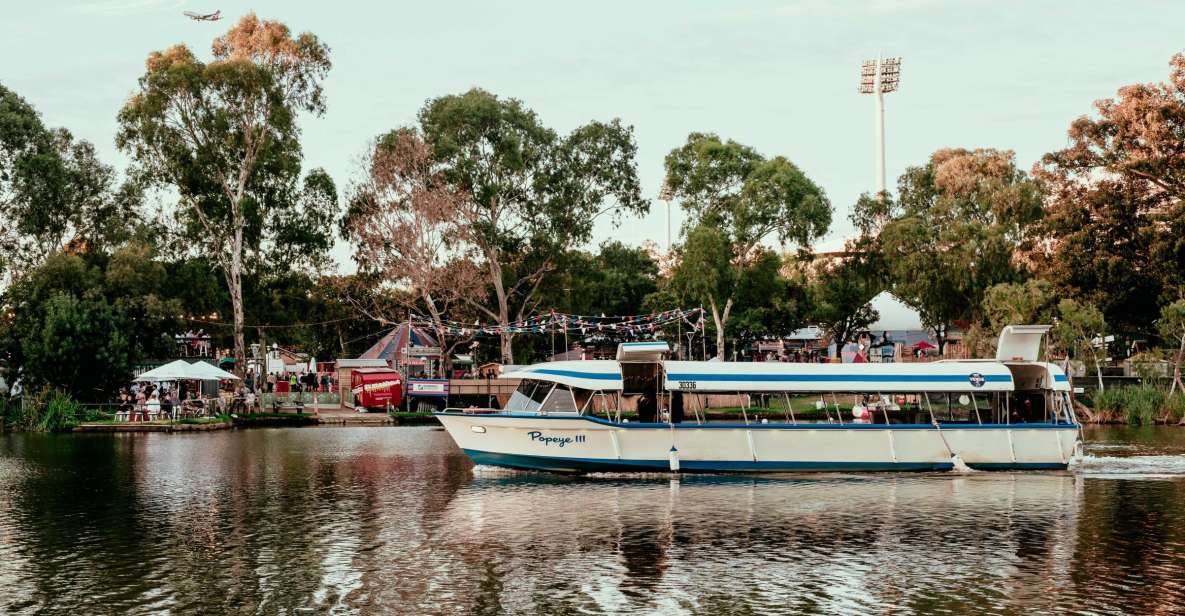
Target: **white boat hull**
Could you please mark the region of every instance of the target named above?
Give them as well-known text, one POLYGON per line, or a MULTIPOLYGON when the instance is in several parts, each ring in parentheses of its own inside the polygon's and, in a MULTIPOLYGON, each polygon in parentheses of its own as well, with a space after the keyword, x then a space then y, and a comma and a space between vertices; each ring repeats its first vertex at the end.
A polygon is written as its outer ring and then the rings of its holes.
POLYGON ((971 469, 1065 469, 1076 453, 1079 427, 1070 424, 950 425, 937 429, 931 425, 819 424, 628 424, 581 416, 438 413, 438 418, 455 441, 476 463, 516 468, 568 472, 656 471, 715 472, 858 471, 948 470, 953 467, 952 452, 971 469))

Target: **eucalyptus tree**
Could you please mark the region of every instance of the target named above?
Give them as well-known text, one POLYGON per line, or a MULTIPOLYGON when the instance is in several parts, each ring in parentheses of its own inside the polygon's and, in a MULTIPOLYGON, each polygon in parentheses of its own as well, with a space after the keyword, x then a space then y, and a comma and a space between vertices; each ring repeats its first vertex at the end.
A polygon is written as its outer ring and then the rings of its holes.
POLYGON ((783 246, 793 245, 802 248, 825 233, 831 221, 832 208, 823 191, 789 160, 780 156, 768 159, 749 147, 708 133, 691 133, 684 145, 670 152, 665 159, 666 181, 671 193, 688 214, 680 263, 673 272, 672 285, 686 297, 701 301, 710 309, 716 330, 717 358, 725 357, 725 332, 736 303, 741 282, 752 269, 763 262, 766 241, 775 240, 783 246))
POLYGON ((310 32, 294 36, 285 25, 248 14, 226 33, 212 42, 212 61, 201 61, 184 43, 149 54, 139 88, 120 111, 117 144, 135 159, 144 178, 176 189, 180 210, 196 246, 219 265, 228 287, 233 315, 236 370, 243 372, 245 360, 243 278, 249 249, 258 252, 265 239, 282 244, 301 236, 304 216, 291 216, 291 208, 304 205, 306 210, 337 202, 331 179, 321 171, 310 174, 303 191, 299 185, 301 153, 297 117, 301 112, 320 116, 326 108, 321 83, 330 67, 327 46, 310 32))
POLYGON ((97 250, 108 249, 126 239, 140 201, 140 191, 134 182, 119 182, 114 169, 98 160, 93 145, 85 140, 76 140, 68 130, 46 128, 35 109, 18 95, 0 84, 0 280, 18 277, 72 242, 78 249, 97 250))
POLYGON ((941 353, 953 321, 979 321, 986 289, 1000 283, 1021 281, 1025 276, 1024 266, 1017 258, 1031 240, 1031 225, 1042 216, 1041 190, 1036 182, 1016 167, 1013 152, 988 149, 945 149, 935 152, 925 165, 908 168, 899 180, 898 197, 892 219, 885 223, 877 239, 894 294, 919 313, 923 324, 934 331, 941 353))
POLYGON ((1047 275, 1065 293, 1097 303, 1111 324, 1146 331, 1158 317, 1157 306, 1177 299, 1185 285, 1185 147, 1185 54, 1179 53, 1170 58, 1168 79, 1164 82, 1125 85, 1113 97, 1095 101, 1093 114, 1075 119, 1068 129, 1068 147, 1047 154, 1034 168, 1034 173, 1048 189, 1047 214, 1037 254, 1047 275))
POLYGON ((419 112, 419 128, 450 189, 466 196, 460 210, 464 241, 474 248, 491 301, 470 301, 475 310, 502 326, 500 350, 503 362, 513 362, 513 335, 504 328, 539 308, 538 289, 563 252, 590 239, 595 221, 607 213, 617 223, 622 214, 643 214, 650 203, 642 198, 636 170, 636 147, 632 129, 617 120, 588 122, 564 136, 543 125, 535 113, 518 100, 498 97, 481 89, 430 99, 419 112))
POLYGON ((484 296, 480 272, 473 260, 473 247, 467 242, 463 210, 469 196, 451 187, 443 176, 441 165, 433 159, 431 148, 414 127, 392 130, 376 138, 364 164, 365 174, 350 191, 348 210, 342 224, 344 234, 355 246, 354 258, 361 272, 376 276, 384 284, 407 291, 396 295, 397 302, 383 301, 385 296, 368 292, 352 295, 346 299, 356 310, 383 325, 397 324, 411 310, 426 312, 441 345, 446 366, 454 348, 466 341, 455 336, 451 345, 446 345, 448 321, 462 318, 458 312, 467 302, 479 300, 484 296))

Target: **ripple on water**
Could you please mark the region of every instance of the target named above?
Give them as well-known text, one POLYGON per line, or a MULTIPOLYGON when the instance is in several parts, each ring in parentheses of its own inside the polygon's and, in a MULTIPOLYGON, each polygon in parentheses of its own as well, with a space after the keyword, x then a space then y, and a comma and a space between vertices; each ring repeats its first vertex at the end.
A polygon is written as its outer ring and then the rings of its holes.
POLYGON ((615 474, 580 477, 473 467, 443 433, 423 429, 264 429, 197 435, 137 435, 133 438, 15 437, 0 444, 0 613, 90 613, 96 604, 113 613, 618 613, 623 614, 810 613, 1184 613, 1185 604, 1185 460, 1165 453, 1163 432, 1152 455, 1106 456, 1101 453, 1150 453, 1143 441, 1129 449, 1114 435, 1073 473, 794 474, 758 477, 615 474))

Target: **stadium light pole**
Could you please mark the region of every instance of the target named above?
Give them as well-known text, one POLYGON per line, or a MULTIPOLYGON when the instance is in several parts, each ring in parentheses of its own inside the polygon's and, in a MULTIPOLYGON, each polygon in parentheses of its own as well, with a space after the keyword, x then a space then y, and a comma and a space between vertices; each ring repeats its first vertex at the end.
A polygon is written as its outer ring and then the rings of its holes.
POLYGON ((876 59, 863 62, 860 82, 858 90, 860 94, 872 94, 875 98, 875 168, 878 197, 883 198, 886 193, 884 128, 884 108, 883 95, 897 90, 899 86, 901 57, 882 59, 879 54, 876 59))
POLYGON ((666 251, 668 255, 671 250, 671 203, 673 196, 673 191, 665 177, 658 195, 659 200, 664 202, 666 206, 667 222, 667 240, 666 251))

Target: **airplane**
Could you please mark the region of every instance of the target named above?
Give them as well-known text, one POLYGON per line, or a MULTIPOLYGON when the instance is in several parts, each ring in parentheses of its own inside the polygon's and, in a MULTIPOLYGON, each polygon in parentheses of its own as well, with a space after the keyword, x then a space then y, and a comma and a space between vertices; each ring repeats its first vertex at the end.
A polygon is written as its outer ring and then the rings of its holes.
POLYGON ((216 11, 208 14, 202 14, 191 11, 184 11, 183 14, 193 20, 198 21, 217 21, 221 19, 221 10, 216 11))

